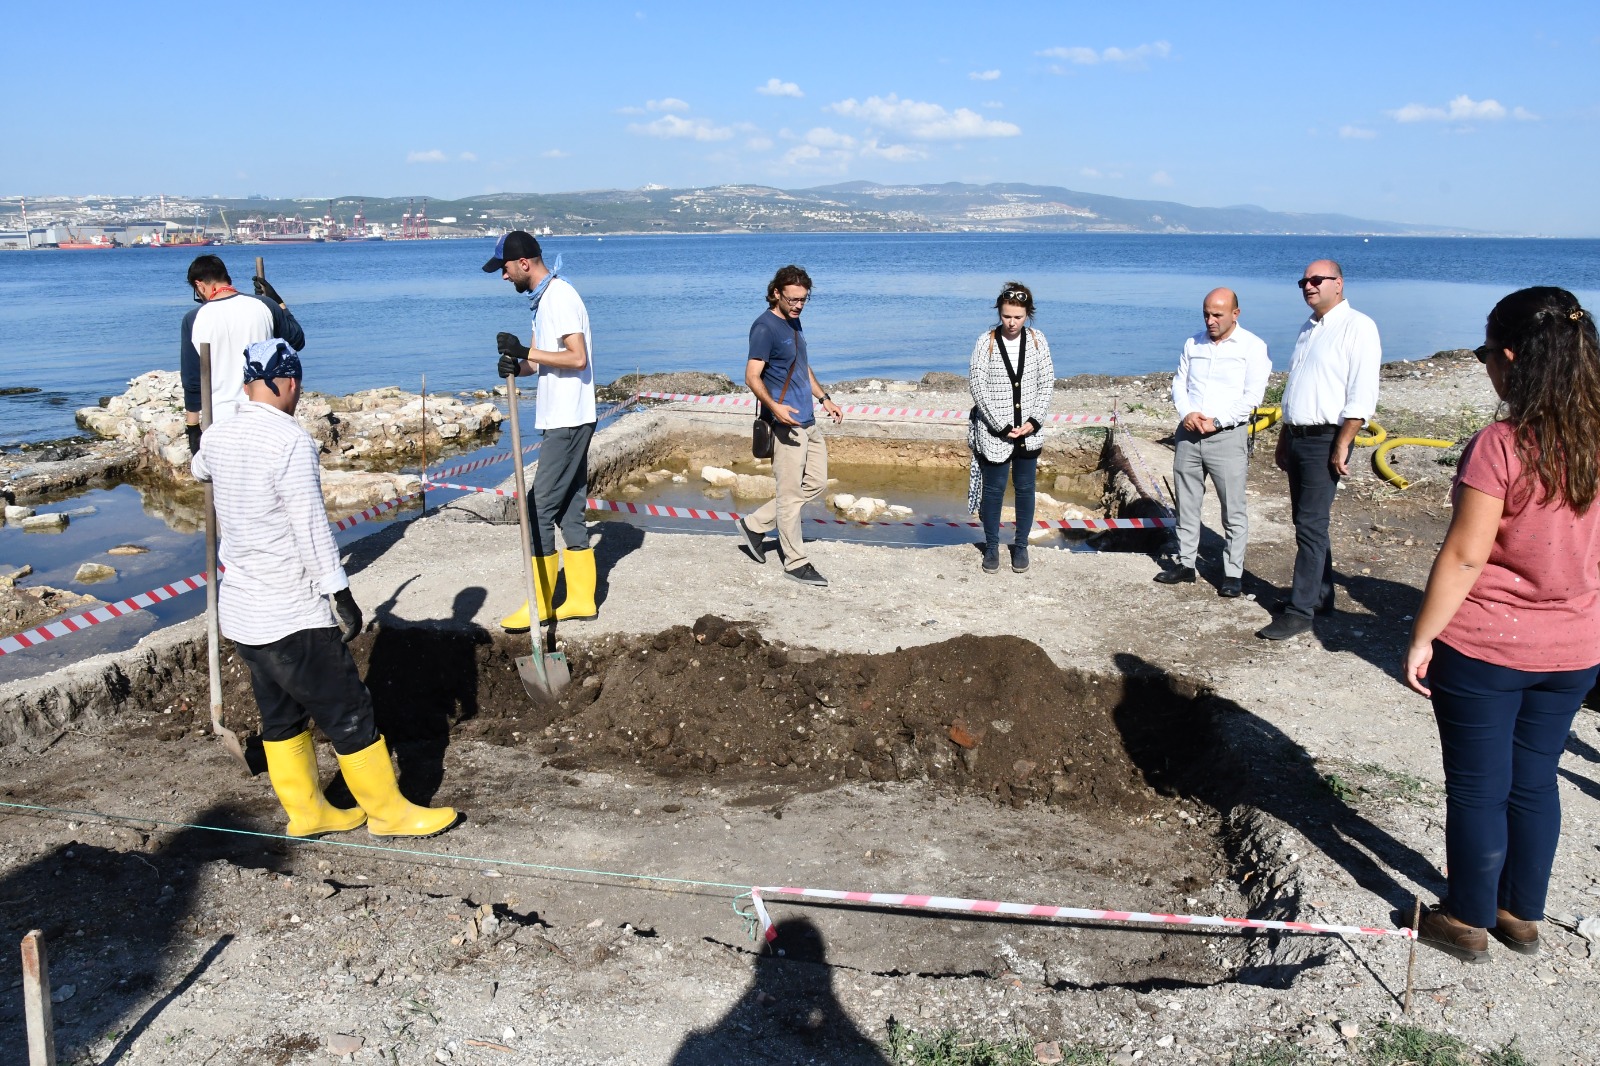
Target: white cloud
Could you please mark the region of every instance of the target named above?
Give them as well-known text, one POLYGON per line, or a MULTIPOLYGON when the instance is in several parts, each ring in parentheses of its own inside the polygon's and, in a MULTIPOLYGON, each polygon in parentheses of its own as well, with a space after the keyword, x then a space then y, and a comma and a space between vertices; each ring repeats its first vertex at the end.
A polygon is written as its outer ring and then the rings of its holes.
POLYGON ((406 159, 407 163, 443 163, 448 161, 448 157, 441 150, 433 149, 424 151, 413 151, 409 152, 406 159))
POLYGON ((686 119, 669 113, 647 124, 630 124, 627 129, 632 133, 666 139, 690 139, 703 142, 728 140, 734 136, 734 130, 729 127, 720 127, 703 118, 686 119))
POLYGON ((849 149, 855 146, 855 140, 848 135, 839 133, 827 127, 817 127, 807 132, 805 139, 808 144, 821 148, 836 148, 849 149))
POLYGON ((473 152, 462 152, 459 156, 459 161, 470 163, 478 162, 478 158, 473 152))
MULTIPOLYGON (((1091 66, 1101 64, 1117 64, 1134 67, 1144 67, 1151 59, 1167 59, 1171 53, 1171 45, 1164 40, 1140 44, 1132 48, 1108 47, 1102 50, 1081 46, 1054 47, 1037 52, 1040 57, 1058 59, 1077 66, 1091 66)), ((1064 68, 1052 67, 1053 72, 1064 73, 1064 68)))
POLYGON ((1340 127, 1339 136, 1344 139, 1355 139, 1362 140, 1373 139, 1377 137, 1376 131, 1366 128, 1348 124, 1340 127))
POLYGON ((800 98, 805 95, 795 82, 785 82, 773 76, 765 84, 756 88, 756 92, 763 95, 800 98))
POLYGON ((1008 137, 1020 134, 1020 127, 1012 123, 987 118, 967 108, 960 108, 950 111, 937 104, 900 98, 893 92, 884 97, 872 96, 861 102, 852 98, 828 105, 827 110, 843 116, 857 119, 875 127, 894 131, 916 140, 945 140, 988 137, 1008 137))
POLYGON ((971 80, 984 82, 998 80, 1001 76, 1001 71, 997 69, 991 70, 970 72, 968 76, 971 80))
POLYGON ((880 145, 877 139, 872 139, 863 145, 860 153, 863 158, 877 158, 892 162, 915 162, 927 159, 929 154, 924 150, 913 146, 900 144, 880 145))
POLYGON ((1174 179, 1166 172, 1163 169, 1152 174, 1149 179, 1150 184, 1159 187, 1170 187, 1175 184, 1174 179))
POLYGON ((629 115, 642 115, 646 113, 644 108, 630 105, 616 109, 616 114, 629 115))
POLYGON ((558 148, 551 148, 541 153, 541 157, 549 159, 561 159, 570 157, 572 153, 558 148))
POLYGON ((1466 94, 1462 94, 1452 99, 1444 107, 1415 103, 1411 103, 1387 113, 1398 123, 1411 123, 1433 121, 1465 122, 1476 121, 1497 121, 1505 119, 1509 115, 1524 121, 1536 120, 1537 116, 1520 106, 1511 111, 1493 98, 1476 101, 1466 94))
POLYGON ((677 98, 668 97, 660 100, 648 100, 645 106, 647 110, 653 112, 685 112, 691 109, 687 102, 677 98))
POLYGON ((764 136, 757 136, 751 138, 746 141, 746 147, 755 151, 764 151, 772 148, 774 143, 771 138, 764 136))

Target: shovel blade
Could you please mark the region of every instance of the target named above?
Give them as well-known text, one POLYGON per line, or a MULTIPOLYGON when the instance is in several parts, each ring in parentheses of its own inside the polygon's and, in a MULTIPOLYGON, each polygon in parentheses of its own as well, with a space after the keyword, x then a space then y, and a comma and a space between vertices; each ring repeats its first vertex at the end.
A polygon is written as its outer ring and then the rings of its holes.
POLYGON ((541 679, 538 665, 533 655, 517 657, 514 661, 524 688, 529 697, 537 701, 555 699, 570 683, 570 669, 564 653, 544 654, 544 667, 545 677, 541 679))

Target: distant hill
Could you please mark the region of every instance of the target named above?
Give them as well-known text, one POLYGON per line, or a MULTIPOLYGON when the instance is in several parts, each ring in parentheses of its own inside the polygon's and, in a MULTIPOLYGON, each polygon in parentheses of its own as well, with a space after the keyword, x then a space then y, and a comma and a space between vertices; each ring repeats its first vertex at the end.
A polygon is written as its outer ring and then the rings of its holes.
MULTIPOLYGON (((221 207, 232 224, 250 218, 300 215, 310 224, 329 214, 347 224, 361 204, 367 220, 389 228, 424 205, 434 234, 460 235, 500 231, 518 226, 555 232, 790 232, 813 231, 1051 232, 1354 235, 1466 235, 1468 230, 1356 218, 1337 214, 1276 212, 1249 205, 1215 208, 1085 193, 1061 187, 1014 183, 894 185, 858 181, 794 190, 743 184, 671 189, 664 187, 548 193, 497 193, 449 200, 397 197, 198 199, 166 197, 166 218, 204 217, 221 207)), ((149 216, 155 197, 106 197, 98 207, 125 217, 149 216)), ((37 208, 68 212, 84 207, 81 198, 45 198, 29 202, 37 208)))

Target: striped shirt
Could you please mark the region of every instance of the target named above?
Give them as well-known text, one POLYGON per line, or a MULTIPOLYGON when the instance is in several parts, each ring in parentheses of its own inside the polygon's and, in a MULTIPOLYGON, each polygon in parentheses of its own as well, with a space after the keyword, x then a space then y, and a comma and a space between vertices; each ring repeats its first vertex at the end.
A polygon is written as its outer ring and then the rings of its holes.
POLYGON ((191 466, 196 479, 213 482, 224 577, 219 586, 220 632, 238 644, 265 645, 302 630, 331 627, 336 623, 326 597, 349 586, 328 521, 321 492, 317 445, 293 417, 269 405, 246 400, 233 418, 207 429, 191 466))

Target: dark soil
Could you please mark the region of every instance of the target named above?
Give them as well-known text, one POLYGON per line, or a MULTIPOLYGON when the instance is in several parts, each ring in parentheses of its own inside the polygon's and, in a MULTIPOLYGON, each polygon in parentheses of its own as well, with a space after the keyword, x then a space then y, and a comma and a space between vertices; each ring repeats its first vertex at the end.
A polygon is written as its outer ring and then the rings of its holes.
MULTIPOLYGON (((815 791, 849 780, 940 782, 1019 806, 1034 800, 1121 821, 1159 806, 1158 792, 1184 788, 1186 769, 1203 765, 1214 744, 1211 718, 1186 681, 1098 675, 1058 668, 1036 644, 1018 637, 965 637, 882 655, 818 653, 770 643, 750 624, 707 616, 643 639, 611 640, 569 650, 573 682, 557 703, 540 706, 525 694, 513 658, 528 651, 525 637, 495 639, 480 631, 385 627, 363 635, 352 647, 373 697, 378 724, 399 759, 406 793, 428 798, 438 786, 443 751, 452 736, 530 749, 560 770, 632 771, 815 791)), ((183 676, 170 713, 155 712, 141 728, 168 740, 205 729, 204 671, 183 676)), ((253 709, 246 673, 232 656, 225 664, 225 706, 253 709)), ((249 729, 254 723, 230 721, 230 728, 249 729)))

